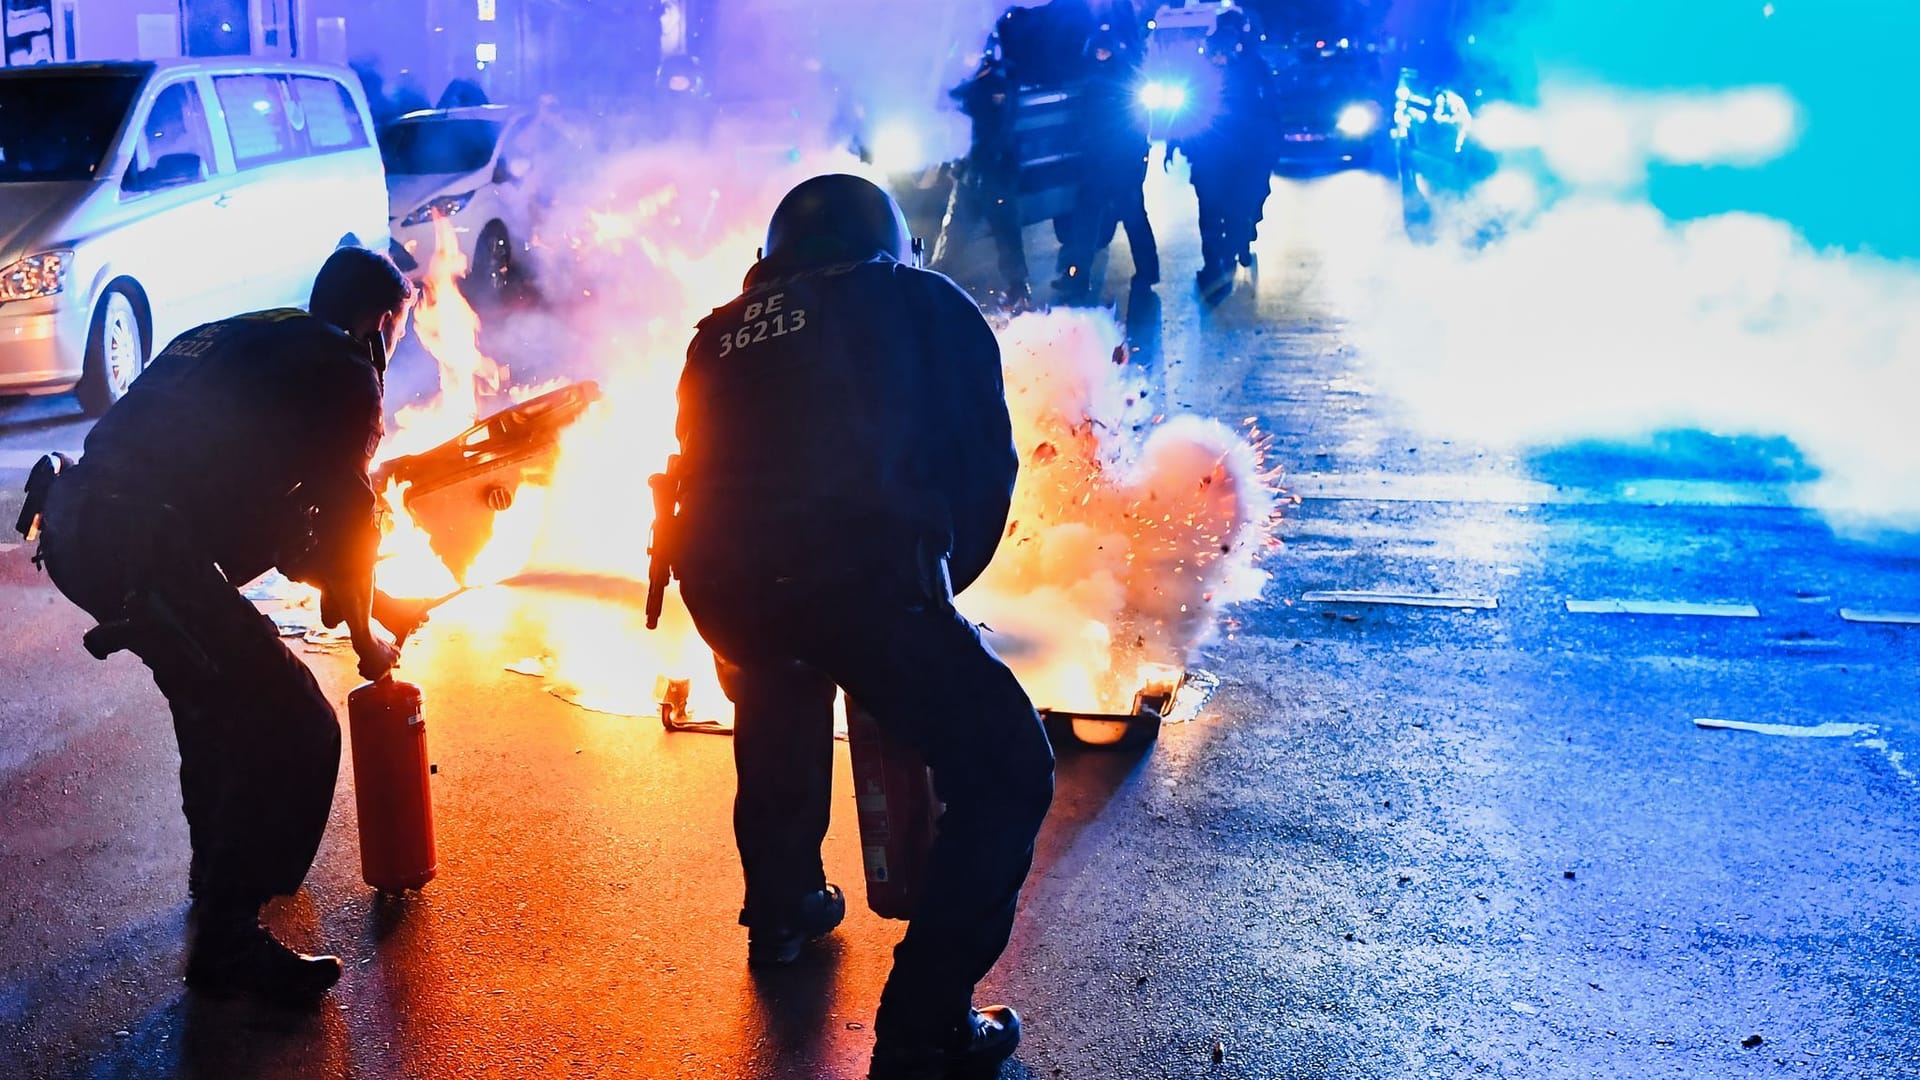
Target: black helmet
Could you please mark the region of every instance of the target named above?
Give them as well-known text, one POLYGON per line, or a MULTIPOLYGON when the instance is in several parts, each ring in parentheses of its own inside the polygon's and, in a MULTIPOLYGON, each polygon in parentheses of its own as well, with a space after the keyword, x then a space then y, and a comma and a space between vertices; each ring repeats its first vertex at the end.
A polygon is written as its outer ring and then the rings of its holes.
POLYGON ((794 270, 869 259, 883 254, 905 263, 912 259, 912 240, 903 212, 888 193, 866 179, 846 174, 828 174, 802 181, 783 198, 770 222, 762 258, 783 270, 794 270))
POLYGON ((1100 63, 1104 52, 1108 61, 1118 59, 1125 63, 1131 60, 1132 44, 1123 33, 1110 24, 1102 24, 1089 36, 1085 51, 1086 57, 1100 63))

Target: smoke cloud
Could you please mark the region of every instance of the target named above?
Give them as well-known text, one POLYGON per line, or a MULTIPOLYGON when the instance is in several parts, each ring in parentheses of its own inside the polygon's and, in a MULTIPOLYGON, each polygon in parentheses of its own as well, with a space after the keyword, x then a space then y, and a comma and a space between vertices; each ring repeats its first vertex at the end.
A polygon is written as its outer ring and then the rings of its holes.
MULTIPOLYGON (((1920 444, 1911 438, 1907 404, 1920 389, 1920 263, 1896 256, 1920 253, 1911 199, 1874 200, 1908 172, 1912 141, 1863 133, 1862 102, 1898 99, 1900 65, 1882 66, 1899 27, 1920 30, 1920 13, 1877 4, 1677 5, 1634 0, 1618 5, 1534 3, 1500 27, 1510 61, 1536 69, 1537 103, 1480 102, 1473 137, 1504 153, 1509 166, 1452 208, 1454 226, 1428 247, 1387 234, 1367 270, 1341 283, 1356 342, 1420 429, 1436 436, 1525 448, 1596 439, 1635 441, 1671 429, 1790 439, 1818 477, 1792 494, 1846 531, 1920 528, 1920 444), (1504 224, 1491 240, 1481 226, 1494 217, 1504 224)), ((1384 190, 1368 222, 1395 209, 1384 190)))
POLYGON ((1268 579, 1257 563, 1266 551, 1275 510, 1269 477, 1263 475, 1258 444, 1215 421, 1193 416, 1157 417, 1142 372, 1126 363, 1118 329, 1106 312, 1060 312, 1020 315, 1000 332, 1009 403, 1022 464, 1007 535, 985 577, 960 600, 963 609, 989 626, 995 643, 1043 705, 1082 710, 1123 711, 1149 665, 1185 666, 1216 633, 1226 606, 1257 597, 1268 579))

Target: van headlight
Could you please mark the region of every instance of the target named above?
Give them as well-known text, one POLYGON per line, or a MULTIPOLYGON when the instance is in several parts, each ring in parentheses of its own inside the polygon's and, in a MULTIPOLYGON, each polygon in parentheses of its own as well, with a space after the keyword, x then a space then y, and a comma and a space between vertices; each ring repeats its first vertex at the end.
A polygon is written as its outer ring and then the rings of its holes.
POLYGON ((403 227, 407 227, 428 224, 436 217, 451 217, 465 208, 476 193, 477 189, 466 193, 440 196, 431 200, 408 215, 401 223, 403 227))
POLYGON ((0 302, 47 297, 60 293, 64 289, 68 269, 73 253, 69 251, 53 251, 26 256, 0 270, 0 302))

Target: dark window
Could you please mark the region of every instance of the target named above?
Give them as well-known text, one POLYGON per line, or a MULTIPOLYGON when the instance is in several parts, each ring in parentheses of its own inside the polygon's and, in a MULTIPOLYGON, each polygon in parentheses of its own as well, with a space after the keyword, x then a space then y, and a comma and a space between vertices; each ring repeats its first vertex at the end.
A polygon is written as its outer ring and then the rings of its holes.
POLYGON ((386 170, 390 175, 425 175, 470 173, 485 168, 492 159, 502 126, 494 121, 471 119, 435 119, 392 124, 380 133, 380 147, 386 170))
POLYGON ((152 169, 163 156, 179 154, 197 155, 209 174, 215 168, 204 112, 197 88, 191 82, 170 85, 160 92, 146 116, 136 146, 132 169, 139 171, 152 169))
POLYGON ((0 182, 91 180, 96 176, 145 77, 137 74, 31 74, 0 78, 0 182))
POLYGON ((248 54, 251 50, 251 24, 247 0, 186 0, 183 6, 186 23, 186 42, 188 56, 223 56, 248 54))
POLYGON ((299 156, 304 152, 304 144, 294 118, 288 108, 282 79, 267 75, 230 75, 215 77, 215 89, 224 113, 236 165, 243 169, 265 165, 299 156))
POLYGON ((334 80, 320 77, 298 76, 291 80, 295 99, 304 116, 309 144, 316 153, 366 147, 369 143, 360 112, 348 89, 334 80))

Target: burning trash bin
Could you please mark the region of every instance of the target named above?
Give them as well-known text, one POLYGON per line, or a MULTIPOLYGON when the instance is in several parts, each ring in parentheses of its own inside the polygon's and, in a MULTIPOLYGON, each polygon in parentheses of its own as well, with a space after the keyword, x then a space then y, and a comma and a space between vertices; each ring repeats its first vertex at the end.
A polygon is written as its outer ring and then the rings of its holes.
POLYGON ((433 552, 461 582, 492 536, 495 515, 511 507, 523 484, 548 485, 557 461, 561 434, 601 398, 597 383, 583 382, 567 385, 486 417, 458 436, 430 450, 393 459, 376 470, 373 479, 377 490, 387 491, 392 484, 402 485, 404 508, 427 535, 433 552))

